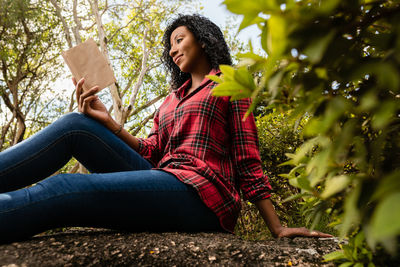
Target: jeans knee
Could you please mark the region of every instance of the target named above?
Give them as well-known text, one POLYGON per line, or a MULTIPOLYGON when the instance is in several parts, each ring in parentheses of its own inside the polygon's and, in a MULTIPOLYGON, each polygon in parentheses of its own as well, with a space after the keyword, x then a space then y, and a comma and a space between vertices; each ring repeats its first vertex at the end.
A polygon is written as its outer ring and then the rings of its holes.
POLYGON ((64 123, 69 123, 82 120, 87 118, 84 114, 77 112, 71 112, 66 114, 65 114, 58 119, 58 121, 60 121, 64 123))
POLYGON ((87 179, 84 177, 88 175, 81 174, 75 173, 77 174, 58 174, 54 176, 45 179, 39 182, 34 186, 30 187, 31 192, 32 196, 37 191, 41 194, 47 194, 51 197, 77 192, 82 189, 87 189, 88 185, 87 179))
POLYGON ((75 130, 84 129, 88 128, 88 124, 93 123, 93 120, 91 119, 87 116, 81 113, 77 112, 72 112, 67 114, 66 114, 61 117, 57 120, 57 124, 62 125, 62 127, 64 127, 69 130, 75 130))

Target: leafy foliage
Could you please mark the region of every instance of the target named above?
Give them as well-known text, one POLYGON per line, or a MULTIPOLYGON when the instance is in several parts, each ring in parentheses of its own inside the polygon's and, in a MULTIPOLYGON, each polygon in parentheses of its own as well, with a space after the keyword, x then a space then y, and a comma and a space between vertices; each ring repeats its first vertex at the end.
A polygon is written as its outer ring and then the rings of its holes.
POLYGON ((35 131, 35 126, 45 124, 42 114, 47 113, 47 117, 52 117, 56 111, 52 109, 55 103, 63 101, 59 91, 53 90, 50 85, 59 77, 60 62, 58 57, 61 46, 59 36, 61 29, 58 18, 49 10, 49 5, 47 1, 9 0, 0 0, 0 5, 8 8, 1 8, 0 13, 0 120, 1 131, 0 150, 22 141, 25 136, 35 131), (49 93, 52 97, 46 97, 45 91, 49 93), (33 129, 26 130, 31 126, 33 129))
POLYGON ((400 190, 400 91, 400 3, 396 1, 371 1, 365 0, 339 1, 335 0, 265 1, 253 0, 249 1, 225 0, 225 4, 230 11, 243 16, 241 28, 256 24, 261 31, 260 40, 267 57, 250 53, 240 55, 244 63, 237 68, 222 66, 223 77, 218 78, 219 86, 215 88, 215 95, 229 95, 235 98, 250 97, 254 100, 249 113, 263 101, 271 108, 279 108, 290 111, 291 118, 295 120, 305 116, 310 118, 304 126, 304 143, 293 153, 286 154, 291 159, 284 164, 293 168, 284 176, 302 192, 298 196, 306 203, 309 216, 316 225, 326 212, 335 219, 342 237, 356 231, 362 232, 366 241, 365 248, 374 248, 380 243, 388 252, 395 253, 397 239, 400 234, 400 222, 398 214, 400 190))
POLYGON ((283 222, 291 226, 300 225, 304 222, 300 213, 301 207, 295 202, 284 202, 284 200, 299 193, 298 189, 290 185, 287 180, 279 175, 290 171, 290 167, 281 164, 288 160, 286 154, 294 152, 303 142, 301 134, 302 126, 305 122, 304 119, 300 126, 288 120, 288 114, 273 109, 272 112, 263 116, 261 115, 256 118, 256 123, 258 130, 260 151, 260 155, 262 159, 263 168, 268 176, 271 185, 274 191, 272 198, 279 216, 283 222))
POLYGON ((338 261, 344 261, 340 266, 364 266, 365 263, 370 267, 376 266, 372 262, 372 252, 365 248, 365 238, 363 232, 359 232, 355 237, 351 239, 349 243, 340 245, 343 251, 336 251, 324 256, 324 259, 327 261, 337 260, 338 261))
MULTIPOLYGON (((283 164, 288 160, 287 153, 294 153, 296 149, 300 147, 304 141, 302 137, 302 133, 303 125, 307 122, 307 118, 303 118, 299 121, 294 121, 289 119, 289 114, 276 109, 268 110, 265 107, 259 106, 257 111, 260 115, 256 116, 256 123, 258 130, 260 155, 262 159, 263 168, 268 176, 273 192, 271 199, 273 202, 278 215, 282 223, 290 227, 297 227, 306 225, 310 225, 310 221, 306 219, 309 212, 308 206, 313 204, 315 200, 302 203, 287 200, 300 195, 300 190, 290 184, 288 180, 279 175, 290 171, 291 167, 283 164)), ((246 239, 259 240, 267 238, 270 234, 266 227, 264 222, 259 215, 256 206, 248 202, 242 202, 242 210, 235 233, 246 239)), ((325 214, 321 222, 315 226, 316 229, 336 235, 336 231, 332 228, 327 226, 329 219, 325 214)))

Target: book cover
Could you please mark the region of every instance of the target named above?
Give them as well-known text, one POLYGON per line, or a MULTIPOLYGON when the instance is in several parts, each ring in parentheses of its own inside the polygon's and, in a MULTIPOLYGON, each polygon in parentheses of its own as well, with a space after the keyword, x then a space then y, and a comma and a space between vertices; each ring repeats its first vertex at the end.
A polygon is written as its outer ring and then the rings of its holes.
POLYGON ((85 78, 85 82, 82 89, 87 90, 97 85, 102 89, 107 87, 116 81, 113 71, 107 62, 105 58, 97 46, 96 42, 92 39, 88 39, 88 40, 66 51, 62 51, 62 55, 70 70, 72 74, 78 82, 83 76, 85 78))

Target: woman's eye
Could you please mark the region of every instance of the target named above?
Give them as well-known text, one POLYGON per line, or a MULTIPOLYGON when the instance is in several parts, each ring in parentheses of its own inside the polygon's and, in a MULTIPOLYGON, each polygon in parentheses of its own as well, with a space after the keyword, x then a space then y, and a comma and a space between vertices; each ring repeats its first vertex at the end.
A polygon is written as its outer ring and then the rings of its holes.
POLYGON ((179 44, 182 40, 182 38, 180 38, 175 41, 179 44))

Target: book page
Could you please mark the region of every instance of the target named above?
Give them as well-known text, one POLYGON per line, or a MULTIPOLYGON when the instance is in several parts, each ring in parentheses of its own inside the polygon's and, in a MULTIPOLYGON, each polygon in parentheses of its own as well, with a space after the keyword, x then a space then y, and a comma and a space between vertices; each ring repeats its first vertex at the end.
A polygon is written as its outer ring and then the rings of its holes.
POLYGON ((87 90, 97 85, 102 89, 109 86, 116 81, 114 74, 111 68, 108 64, 105 58, 97 46, 97 45, 93 39, 88 39, 88 40, 66 51, 62 52, 62 55, 68 66, 72 74, 78 82, 83 76, 85 78, 85 82, 82 89, 87 90))

